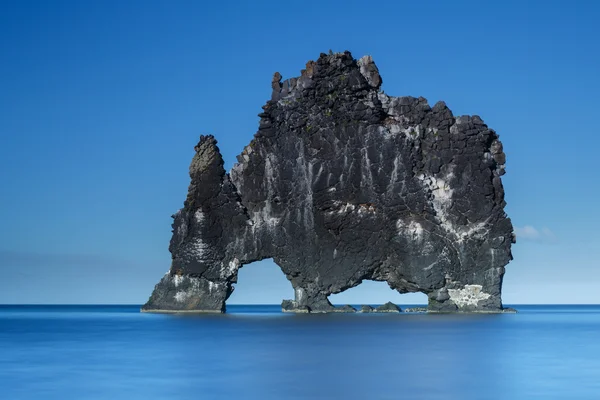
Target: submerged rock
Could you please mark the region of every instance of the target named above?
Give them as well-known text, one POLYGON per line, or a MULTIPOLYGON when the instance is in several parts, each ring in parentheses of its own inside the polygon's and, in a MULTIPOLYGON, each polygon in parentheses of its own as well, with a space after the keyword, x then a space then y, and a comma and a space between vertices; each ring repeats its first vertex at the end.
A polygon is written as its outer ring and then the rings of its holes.
POLYGON ((241 265, 272 257, 294 287, 295 299, 281 305, 285 312, 334 312, 328 296, 358 285, 365 279, 386 282, 401 293, 424 292, 429 298, 428 310, 443 312, 502 312, 501 287, 506 264, 512 259, 513 228, 504 211, 505 202, 501 177, 505 171, 505 155, 497 134, 477 116, 455 116, 442 101, 431 107, 424 98, 387 96, 379 89, 383 79, 370 56, 355 60, 349 52, 321 56, 307 64, 300 77, 283 80, 277 72, 272 80, 272 96, 261 112, 258 132, 239 157, 230 174, 223 169, 223 161, 214 136, 201 136, 189 169, 191 181, 184 207, 173 216, 173 235, 169 248, 172 255, 172 267, 155 288, 143 311, 194 311, 223 312, 241 265))
POLYGON ((427 308, 425 307, 410 307, 410 308, 403 309, 405 313, 425 313, 427 312, 427 308))
POLYGON ((398 313, 402 312, 401 308, 399 307, 395 304, 391 302, 387 302, 387 303, 375 308, 374 312, 381 313, 398 313))

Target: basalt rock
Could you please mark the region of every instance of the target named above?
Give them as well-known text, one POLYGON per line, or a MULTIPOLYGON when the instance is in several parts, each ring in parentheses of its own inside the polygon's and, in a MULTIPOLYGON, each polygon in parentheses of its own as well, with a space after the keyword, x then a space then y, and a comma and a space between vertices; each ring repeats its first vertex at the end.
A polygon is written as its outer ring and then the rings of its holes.
POLYGON ((310 309, 306 306, 298 306, 291 300, 283 300, 282 305, 282 312, 306 313, 310 313, 310 309))
POLYGON ((344 306, 336 307, 335 306, 334 312, 345 313, 355 313, 357 310, 353 307, 349 305, 342 305, 344 306))
POLYGON ((424 292, 429 298, 428 310, 442 312, 501 312, 501 287, 506 264, 512 259, 513 228, 504 211, 505 202, 501 177, 505 171, 505 155, 497 134, 477 116, 454 116, 444 102, 438 102, 432 108, 423 97, 390 97, 380 90, 382 79, 370 56, 355 60, 349 52, 321 56, 307 64, 300 77, 283 80, 277 72, 272 81, 272 97, 261 111, 258 131, 229 174, 223 169, 223 160, 213 136, 200 136, 190 168, 191 182, 184 207, 173 216, 173 235, 169 249, 172 255, 172 267, 155 288, 143 311, 172 311, 223 312, 242 265, 271 257, 280 266, 295 290, 295 298, 281 304, 286 312, 324 312, 335 311, 327 296, 341 292, 366 280, 385 281, 399 293, 424 292))
POLYGON ((395 304, 391 302, 388 302, 384 304, 379 306, 374 309, 374 312, 381 313, 398 313, 402 312, 401 308, 399 307, 395 304))
POLYGON ((425 313, 427 312, 427 308, 425 307, 410 307, 410 308, 403 309, 405 313, 425 313))

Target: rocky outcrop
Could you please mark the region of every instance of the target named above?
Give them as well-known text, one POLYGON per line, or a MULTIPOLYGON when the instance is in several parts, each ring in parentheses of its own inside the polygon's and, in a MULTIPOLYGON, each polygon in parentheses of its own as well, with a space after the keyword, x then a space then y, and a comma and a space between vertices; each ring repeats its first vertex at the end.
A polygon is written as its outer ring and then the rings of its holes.
POLYGON ((155 288, 143 311, 170 311, 223 312, 241 265, 271 257, 279 265, 294 288, 295 298, 281 304, 285 312, 336 312, 327 297, 360 284, 364 280, 385 281, 399 293, 424 292, 429 298, 428 310, 443 312, 501 312, 501 287, 506 264, 511 260, 511 244, 514 240, 513 228, 504 211, 505 201, 501 178, 505 170, 505 156, 497 134, 477 116, 455 116, 442 101, 431 107, 424 98, 387 96, 380 89, 382 79, 370 56, 355 60, 350 53, 322 54, 317 61, 309 61, 299 77, 283 81, 277 72, 272 81, 272 97, 261 111, 258 131, 228 175, 214 137, 201 136, 190 166, 191 181, 184 207, 173 216, 173 235, 169 249, 172 255, 172 267, 155 288))
POLYGON ((374 312, 374 308, 372 306, 368 305, 362 305, 360 311, 362 313, 370 313, 374 312))
POLYGON ((395 304, 391 302, 388 302, 384 304, 375 308, 374 312, 381 313, 399 313, 403 311, 395 304))
POLYGON ((347 313, 353 313, 357 311, 355 308, 349 305, 342 305, 344 306, 336 307, 334 308, 334 312, 347 313))

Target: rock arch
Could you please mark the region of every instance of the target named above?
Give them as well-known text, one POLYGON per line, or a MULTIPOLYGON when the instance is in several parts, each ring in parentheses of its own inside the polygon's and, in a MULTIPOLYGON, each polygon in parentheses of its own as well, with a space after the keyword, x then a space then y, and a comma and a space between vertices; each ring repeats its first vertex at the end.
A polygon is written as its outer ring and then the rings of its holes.
POLYGON ((271 259, 266 259, 247 264, 240 265, 236 282, 232 282, 234 290, 226 301, 227 308, 233 304, 270 304, 281 303, 282 299, 287 299, 293 296, 294 291, 293 287, 279 266, 271 259))
POLYGON ((358 285, 339 293, 330 295, 328 298, 331 303, 337 306, 346 304, 357 305, 378 305, 390 302, 398 304, 421 306, 428 304, 428 299, 426 294, 418 292, 401 293, 389 287, 388 282, 380 281, 364 280, 358 285))
POLYGON ((300 77, 281 82, 281 75, 275 73, 272 98, 263 108, 258 132, 239 157, 230 174, 223 169, 223 161, 214 136, 201 136, 189 169, 191 181, 183 208, 174 215, 173 234, 169 249, 172 255, 172 267, 155 288, 143 311, 223 312, 240 265, 272 257, 294 286, 295 299, 283 304, 289 311, 332 312, 327 296, 342 291, 366 279, 385 281, 399 292, 422 292, 428 295, 430 311, 502 311, 501 288, 505 265, 512 259, 513 228, 504 211, 505 202, 501 178, 505 168, 505 156, 497 134, 477 116, 455 117, 442 101, 430 107, 424 98, 389 96, 380 91, 381 77, 370 56, 356 60, 347 52, 328 55, 322 54, 316 62, 309 62, 300 77))

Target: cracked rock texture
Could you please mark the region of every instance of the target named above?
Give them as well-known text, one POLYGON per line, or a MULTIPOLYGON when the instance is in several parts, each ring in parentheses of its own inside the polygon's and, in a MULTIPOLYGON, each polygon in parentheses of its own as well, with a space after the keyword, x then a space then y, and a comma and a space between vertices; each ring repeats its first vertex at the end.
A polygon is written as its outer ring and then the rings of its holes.
POLYGON ((299 77, 285 80, 276 72, 272 82, 272 97, 261 111, 258 131, 228 175, 223 167, 223 160, 213 136, 201 136, 189 169, 191 180, 185 206, 174 215, 173 234, 169 249, 172 255, 172 267, 155 288, 143 311, 166 311, 223 312, 242 265, 271 257, 281 268, 294 288, 295 298, 282 303, 284 311, 303 312, 351 311, 346 307, 336 311, 327 298, 367 280, 385 281, 400 293, 422 292, 428 295, 430 312, 501 312, 501 288, 505 267, 512 258, 513 228, 504 211, 505 203, 501 177, 505 171, 505 155, 497 134, 477 116, 454 116, 443 101, 431 107, 423 97, 391 97, 380 90, 382 79, 370 55, 356 61, 349 52, 321 55, 317 61, 309 61, 299 77))

